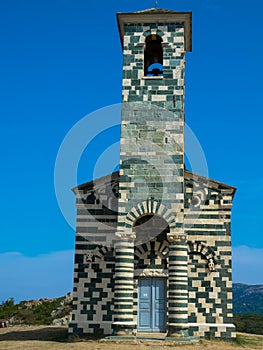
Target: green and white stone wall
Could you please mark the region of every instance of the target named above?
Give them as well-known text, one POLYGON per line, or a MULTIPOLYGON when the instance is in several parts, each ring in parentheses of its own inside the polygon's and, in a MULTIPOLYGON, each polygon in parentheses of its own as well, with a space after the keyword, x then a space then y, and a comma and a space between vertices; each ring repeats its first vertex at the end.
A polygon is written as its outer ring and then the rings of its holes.
MULTIPOLYGON (((126 227, 126 216, 138 203, 153 198, 157 201, 161 201, 174 215, 183 211, 183 204, 184 130, 184 115, 183 111, 185 54, 184 45, 184 24, 169 24, 157 23, 147 24, 124 24, 123 53, 124 57, 123 70, 123 85, 122 89, 123 101, 121 128, 120 181, 120 188, 118 228, 126 227), (162 38, 163 48, 163 57, 164 69, 163 77, 144 77, 144 52, 145 40, 148 35, 158 34, 162 38)), ((181 227, 183 215, 178 215, 175 226, 181 227)))
POLYGON ((232 286, 232 268, 231 235, 230 229, 232 201, 236 189, 185 171, 185 230, 188 236, 188 276, 189 286, 188 290, 189 296, 188 305, 190 334, 195 335, 229 339, 234 339, 236 335, 233 323, 232 286))
POLYGON ((137 330, 138 279, 144 277, 161 277, 167 279, 167 325, 168 337, 207 336, 230 339, 235 338, 235 328, 232 323, 232 287, 230 218, 232 202, 235 190, 231 187, 184 170, 184 78, 185 56, 190 46, 190 15, 168 11, 152 10, 133 14, 118 14, 124 58, 123 68, 120 167, 119 172, 80 186, 74 190, 77 198, 77 223, 74 286, 73 317, 68 334, 83 337, 112 335, 135 335, 137 330), (151 35, 157 35, 162 39, 163 55, 163 76, 153 77, 144 76, 144 55, 145 39, 151 35), (152 229, 152 233, 137 229, 136 223, 144 217, 151 215, 158 230, 152 229), (157 220, 166 224, 161 229, 157 220))
POLYGON ((132 229, 134 222, 134 216, 133 211, 142 206, 145 214, 154 214, 153 208, 145 210, 148 202, 153 202, 156 207, 164 206, 166 216, 170 216, 170 230, 173 240, 170 244, 169 303, 169 325, 179 328, 187 328, 187 257, 186 240, 179 242, 175 238, 184 234, 183 224, 184 216, 184 105, 184 83, 185 49, 184 23, 174 22, 162 23, 161 18, 157 24, 155 15, 151 23, 145 22, 143 17, 138 18, 136 23, 132 24, 124 19, 123 32, 123 70, 121 134, 118 215, 116 251, 118 258, 115 273, 116 278, 115 307, 116 335, 131 334, 136 326, 133 317, 133 306, 134 246, 136 239, 132 229), (144 76, 144 58, 145 40, 150 36, 158 36, 162 39, 163 59, 163 76, 154 77, 144 76), (179 291, 178 284, 182 287, 179 291))
MULTIPOLYGON (((204 337, 235 339, 235 328, 232 322, 232 285, 230 220, 234 189, 230 187, 185 171, 185 224, 188 230, 187 250, 188 254, 188 312, 189 334, 204 337)), ((115 269, 116 253, 112 244, 106 245, 107 237, 114 237, 117 224, 116 202, 112 201, 112 193, 118 197, 118 173, 101 180, 99 185, 90 183, 78 189, 77 212, 77 225, 73 312, 73 319, 69 329, 70 334, 82 337, 111 335, 113 330, 114 314, 115 269), (108 231, 102 226, 96 230, 90 228, 99 226, 95 222, 100 222, 108 226, 108 231), (107 207, 111 207, 113 211, 109 213, 107 207), (110 203, 106 203, 106 198, 110 199, 110 203)), ((164 229, 165 233, 151 237, 151 240, 135 246, 133 258, 134 269, 133 288, 133 323, 137 325, 137 305, 138 277, 161 277, 166 278, 168 288, 169 263, 169 243, 167 239, 168 231, 164 229)), ((142 212, 137 212, 133 215, 141 217, 142 212)), ((149 203, 146 208, 147 213, 149 209, 149 203)))
POLYGON ((74 190, 76 197, 77 215, 75 252, 74 275, 73 303, 72 322, 69 327, 69 334, 80 337, 101 336, 112 333, 112 318, 114 307, 114 288, 115 256, 112 246, 115 235, 117 225, 116 198, 118 194, 118 174, 116 173, 96 181, 86 184, 74 190))

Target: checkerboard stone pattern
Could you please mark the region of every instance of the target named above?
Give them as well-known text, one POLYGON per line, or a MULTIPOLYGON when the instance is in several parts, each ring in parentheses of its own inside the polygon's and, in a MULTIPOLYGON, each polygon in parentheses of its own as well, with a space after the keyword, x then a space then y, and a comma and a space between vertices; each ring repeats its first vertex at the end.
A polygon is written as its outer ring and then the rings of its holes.
MULTIPOLYGON (((189 301, 188 310, 189 334, 204 337, 211 337, 230 340, 235 338, 235 328, 232 322, 231 244, 230 227, 230 216, 234 190, 230 187, 185 171, 184 175, 185 201, 185 222, 188 232, 188 289, 189 301)), ((114 320, 114 283, 116 254, 113 246, 105 243, 109 236, 114 237, 118 215, 111 193, 118 198, 119 174, 115 173, 97 182, 91 182, 83 185, 76 189, 77 199, 77 226, 74 286, 73 317, 69 330, 70 334, 82 337, 111 335, 112 331, 112 324, 114 320), (98 224, 102 222, 101 231, 98 224)), ((137 323, 138 278, 144 276, 152 276, 168 278, 168 261, 169 243, 167 239, 168 231, 164 229, 164 233, 134 247, 133 322, 137 323)))
POLYGON ((102 336, 105 334, 111 334, 112 318, 114 306, 114 282, 115 260, 114 252, 112 246, 112 241, 115 236, 117 221, 116 208, 118 180, 118 174, 116 173, 98 181, 89 183, 78 187, 75 191, 77 199, 77 223, 75 251, 75 260, 72 322, 69 328, 69 333, 77 335, 80 337, 97 336, 102 336))
POLYGON ((74 278, 73 313, 69 331, 70 336, 86 337, 136 334, 138 311, 138 280, 144 277, 161 277, 167 280, 167 329, 169 337, 186 337, 193 336, 235 339, 235 331, 232 318, 231 233, 230 228, 231 207, 235 189, 229 186, 189 172, 184 167, 184 72, 186 51, 191 51, 191 14, 157 9, 153 9, 131 14, 118 14, 118 20, 123 50, 122 111, 121 124, 120 171, 74 188, 77 202, 77 219, 74 278), (161 38, 163 54, 163 76, 145 77, 144 62, 145 41, 148 36, 161 38), (135 225, 146 216, 154 217, 155 226, 165 223, 161 230, 147 239, 145 231, 140 235, 135 225))
POLYGON ((191 335, 207 336, 224 339, 234 339, 236 335, 233 323, 232 288, 232 271, 231 248, 230 220, 231 216, 232 201, 235 190, 230 187, 185 171, 185 229, 188 235, 188 270, 189 284, 188 288, 189 298, 189 327, 191 335))

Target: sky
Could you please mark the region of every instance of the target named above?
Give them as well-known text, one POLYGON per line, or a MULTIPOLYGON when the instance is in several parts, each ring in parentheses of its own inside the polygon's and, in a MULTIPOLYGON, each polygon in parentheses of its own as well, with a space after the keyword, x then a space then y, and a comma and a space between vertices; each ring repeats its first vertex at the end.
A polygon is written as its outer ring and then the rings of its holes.
MULTIPOLYGON (((112 171, 118 160, 118 139, 119 135, 117 110, 121 100, 122 54, 115 13, 143 10, 154 6, 154 0, 116 0, 95 2, 88 0, 10 0, 0 2, 0 119, 1 166, 0 179, 1 187, 0 216, 0 302, 14 296, 15 300, 62 296, 72 290, 73 271, 75 203, 71 188, 92 179, 98 159, 100 159, 97 175, 105 175, 112 171), (82 143, 83 154, 76 160, 71 136, 84 123, 90 123, 90 132, 87 136, 86 146, 82 143), (91 131, 96 130, 97 110, 104 117, 105 126, 101 121, 93 138, 91 131), (108 113, 107 106, 113 106, 113 112, 108 113), (76 163, 76 169, 70 164, 71 160, 76 163), (110 159, 109 165, 104 159, 110 159)), ((186 55, 186 92, 185 103, 186 121, 201 145, 208 167, 209 177, 237 188, 232 214, 233 281, 250 284, 263 284, 263 231, 261 221, 263 210, 263 185, 262 136, 263 125, 262 114, 263 48, 262 44, 263 26, 262 18, 263 4, 260 0, 159 0, 158 7, 179 11, 193 11, 193 51, 186 55)))

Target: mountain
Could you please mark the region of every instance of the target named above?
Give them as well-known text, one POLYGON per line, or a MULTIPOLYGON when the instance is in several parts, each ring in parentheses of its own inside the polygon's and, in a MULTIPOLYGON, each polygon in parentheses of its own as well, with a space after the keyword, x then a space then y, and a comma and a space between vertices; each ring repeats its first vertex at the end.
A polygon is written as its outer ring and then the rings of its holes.
POLYGON ((263 285, 249 285, 238 283, 233 283, 233 302, 234 314, 258 314, 263 315, 263 285))

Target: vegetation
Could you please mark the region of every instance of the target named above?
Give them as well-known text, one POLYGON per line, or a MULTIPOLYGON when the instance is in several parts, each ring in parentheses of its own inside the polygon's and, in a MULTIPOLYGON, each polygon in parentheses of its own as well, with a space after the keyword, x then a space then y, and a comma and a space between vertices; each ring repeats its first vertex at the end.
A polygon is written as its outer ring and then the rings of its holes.
POLYGON ((241 347, 249 349, 259 348, 262 349, 262 340, 263 342, 262 336, 254 336, 243 334, 237 334, 236 340, 236 344, 241 347))
POLYGON ((61 298, 51 299, 47 299, 36 301, 23 301, 16 305, 13 298, 8 299, 8 300, 3 302, 0 306, 0 320, 4 320, 14 324, 43 325, 49 325, 52 323, 53 319, 63 317, 69 313, 71 308, 68 304, 61 308, 61 303, 64 298, 62 296, 61 298), (53 311, 59 308, 58 313, 53 311))
POLYGON ((236 325, 236 329, 238 332, 242 332, 254 334, 263 334, 263 315, 259 315, 247 314, 241 315, 237 314, 239 315, 234 315, 234 324, 236 325))

